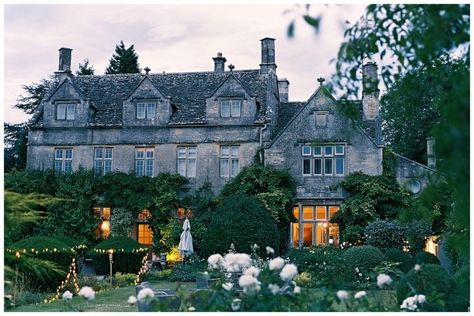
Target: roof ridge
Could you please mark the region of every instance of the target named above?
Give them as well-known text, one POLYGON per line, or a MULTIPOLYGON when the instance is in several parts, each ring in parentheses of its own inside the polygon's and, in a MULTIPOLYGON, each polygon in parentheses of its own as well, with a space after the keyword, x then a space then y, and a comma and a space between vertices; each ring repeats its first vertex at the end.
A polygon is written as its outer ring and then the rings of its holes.
MULTIPOLYGON (((90 77, 107 77, 124 76, 128 76, 130 75, 135 76, 140 75, 142 76, 146 76, 146 74, 140 73, 123 73, 119 74, 112 74, 90 75, 74 75, 73 78, 90 77)), ((181 74, 205 74, 218 73, 214 71, 188 71, 186 72, 175 72, 153 73, 149 73, 148 76, 160 76, 164 75, 181 74)), ((240 70, 236 70, 232 71, 233 73, 254 72, 258 72, 261 70, 257 69, 244 69, 240 70)), ((218 74, 229 74, 232 72, 230 71, 227 71, 223 72, 218 74)))

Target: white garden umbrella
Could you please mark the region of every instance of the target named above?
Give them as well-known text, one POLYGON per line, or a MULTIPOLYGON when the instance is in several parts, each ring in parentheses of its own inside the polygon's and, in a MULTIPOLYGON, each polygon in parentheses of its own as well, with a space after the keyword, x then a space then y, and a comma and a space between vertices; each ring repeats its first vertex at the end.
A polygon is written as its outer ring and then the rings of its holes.
POLYGON ((192 236, 190 232, 190 223, 188 219, 189 218, 186 218, 183 225, 183 231, 181 235, 180 240, 178 247, 179 252, 181 256, 189 256, 192 252, 193 254, 193 249, 192 236))

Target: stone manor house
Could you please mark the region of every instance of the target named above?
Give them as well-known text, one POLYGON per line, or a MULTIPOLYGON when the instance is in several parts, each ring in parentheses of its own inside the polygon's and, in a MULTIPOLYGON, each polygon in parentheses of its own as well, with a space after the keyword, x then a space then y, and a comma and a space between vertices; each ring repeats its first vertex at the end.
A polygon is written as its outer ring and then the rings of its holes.
MULTIPOLYGON (((257 154, 266 165, 288 171, 298 183, 293 212, 299 222, 291 224, 289 240, 292 247, 316 244, 339 244, 339 233, 337 225, 328 222, 344 201, 345 192, 331 188, 349 174, 358 171, 371 175, 380 175, 382 171, 382 149, 381 120, 379 116, 379 90, 367 88, 377 80, 377 65, 371 62, 362 66, 364 92, 360 101, 337 101, 326 88, 321 78, 313 94, 304 102, 289 102, 289 80, 278 76, 275 58, 275 39, 265 37, 261 42, 261 61, 258 69, 238 70, 232 65, 225 67, 226 59, 220 52, 214 58, 214 71, 178 73, 150 73, 147 67, 144 73, 108 75, 71 75, 71 48, 59 49, 59 70, 55 72, 57 81, 33 117, 29 125, 27 167, 31 169, 54 169, 61 172, 69 172, 83 166, 101 174, 111 171, 132 172, 139 176, 154 176, 162 172, 178 173, 189 179, 191 188, 200 188, 206 181, 211 182, 216 193, 244 167, 252 163, 257 154), (359 108, 359 120, 348 118, 339 107, 350 104, 359 108)), ((401 183, 407 183, 416 194, 424 184, 419 175, 434 170, 398 155, 397 177, 401 183)), ((152 237, 144 212, 137 219, 132 236, 142 244, 152 244, 152 237)), ((96 206, 95 213, 108 225, 111 211, 107 206, 96 206)), ((110 226, 102 225, 105 236, 110 226)))

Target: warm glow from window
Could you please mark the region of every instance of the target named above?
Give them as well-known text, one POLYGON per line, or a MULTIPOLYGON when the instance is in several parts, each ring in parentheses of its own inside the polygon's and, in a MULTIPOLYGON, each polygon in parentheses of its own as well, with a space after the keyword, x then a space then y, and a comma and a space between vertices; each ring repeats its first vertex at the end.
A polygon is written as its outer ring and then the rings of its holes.
POLYGON ((299 224, 297 223, 292 223, 292 233, 293 247, 297 248, 299 245, 298 246, 299 238, 299 224))
POLYGON ((293 210, 293 214, 296 219, 300 218, 299 217, 299 207, 294 207, 293 210))
POLYGON ((313 207, 309 206, 304 206, 303 209, 303 219, 313 219, 313 207))
POLYGON ((138 224, 138 243, 146 245, 151 245, 153 242, 153 233, 149 224, 138 224))
POLYGON ((138 214, 138 219, 141 220, 149 220, 147 219, 151 218, 151 212, 150 214, 149 210, 145 209, 138 214))

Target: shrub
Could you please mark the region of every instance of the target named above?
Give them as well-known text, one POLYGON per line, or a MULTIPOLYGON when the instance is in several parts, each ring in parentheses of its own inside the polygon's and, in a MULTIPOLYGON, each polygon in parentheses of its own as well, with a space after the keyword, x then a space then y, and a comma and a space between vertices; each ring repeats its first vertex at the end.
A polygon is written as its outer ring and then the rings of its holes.
POLYGON ((347 267, 353 270, 357 268, 363 273, 371 272, 371 270, 382 262, 385 258, 382 252, 378 249, 372 246, 356 246, 350 248, 343 253, 342 257, 347 267))
POLYGON ((422 294, 426 296, 426 302, 423 307, 424 310, 429 311, 441 311, 445 310, 444 306, 444 302, 451 290, 451 278, 447 271, 438 265, 432 264, 424 264, 419 271, 411 270, 400 280, 397 286, 397 297, 400 304, 405 298, 418 294, 422 294))
POLYGON ((425 252, 424 251, 417 253, 414 257, 414 259, 415 263, 420 264, 435 264, 440 265, 440 262, 438 258, 434 255, 428 252, 425 252))
POLYGON ((365 236, 365 243, 368 245, 373 246, 381 250, 385 250, 391 248, 403 249, 404 243, 404 236, 405 234, 404 227, 396 221, 382 220, 376 220, 376 221, 369 223, 364 232, 365 236))
POLYGON ((16 297, 16 302, 15 300, 16 305, 20 305, 37 304, 42 303, 46 298, 50 296, 50 294, 48 293, 44 293, 33 291, 25 291, 16 297))
POLYGON ((172 269, 165 269, 167 270, 155 271, 149 271, 143 275, 143 281, 151 281, 168 280, 170 276, 173 271, 172 269))
POLYGON ((125 287, 133 284, 137 276, 136 274, 131 273, 123 274, 119 272, 116 272, 113 279, 113 285, 120 287, 125 287))
POLYGON ((398 262, 400 263, 398 266, 401 271, 405 273, 406 273, 411 269, 414 267, 414 260, 409 253, 403 251, 399 249, 397 249, 391 248, 393 249, 388 249, 385 253, 385 255, 388 261, 394 262, 398 262))
MULTIPOLYGON (((110 280, 105 278, 99 279, 96 278, 98 277, 86 277, 80 276, 78 279, 78 283, 79 287, 89 286, 89 287, 93 288, 94 291, 102 291, 111 289, 114 287, 110 280)), ((72 289, 68 289, 71 291, 72 293, 72 289)))
POLYGON ((427 238, 432 234, 431 229, 429 224, 422 220, 416 220, 407 224, 405 230, 406 238, 408 241, 410 247, 410 251, 413 253, 423 251, 427 238))
POLYGON ((108 252, 111 248, 113 251, 113 273, 119 272, 126 273, 137 273, 141 266, 143 258, 147 251, 147 249, 132 239, 127 237, 112 237, 99 243, 95 248, 91 250, 90 254, 93 260, 93 266, 98 274, 109 274, 109 256, 108 252))
POLYGON ((217 208, 215 213, 208 227, 208 231, 204 238, 202 245, 202 256, 207 257, 215 253, 225 253, 231 244, 233 243, 237 252, 246 252, 250 251, 252 245, 256 244, 260 246, 258 252, 261 257, 266 256, 265 247, 269 246, 274 249, 278 249, 279 237, 275 220, 268 211, 260 207, 256 199, 242 193, 224 198, 222 202, 217 208))
POLYGON ((470 301, 470 288, 469 290, 470 282, 470 269, 468 264, 455 273, 453 277, 453 289, 450 293, 446 301, 448 310, 454 312, 465 312, 469 311, 470 301))
POLYGON ((192 282, 196 281, 197 274, 206 271, 208 264, 206 260, 200 259, 196 256, 192 256, 185 264, 181 263, 176 265, 169 276, 169 280, 175 282, 177 281, 182 282, 192 282))

